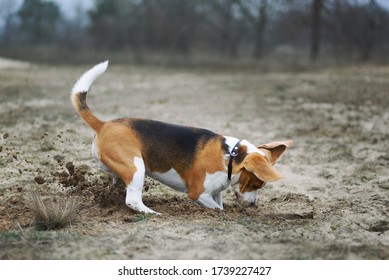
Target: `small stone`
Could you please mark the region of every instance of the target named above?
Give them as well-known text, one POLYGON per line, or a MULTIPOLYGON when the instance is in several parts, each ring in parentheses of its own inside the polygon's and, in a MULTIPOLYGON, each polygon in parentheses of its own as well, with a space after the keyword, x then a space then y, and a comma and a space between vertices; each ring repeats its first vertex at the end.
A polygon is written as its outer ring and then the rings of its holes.
POLYGON ((40 176, 36 176, 34 179, 36 183, 40 184, 44 184, 45 183, 45 179, 44 178, 40 176))
POLYGON ((14 205, 18 203, 18 199, 14 196, 10 198, 9 202, 14 205))

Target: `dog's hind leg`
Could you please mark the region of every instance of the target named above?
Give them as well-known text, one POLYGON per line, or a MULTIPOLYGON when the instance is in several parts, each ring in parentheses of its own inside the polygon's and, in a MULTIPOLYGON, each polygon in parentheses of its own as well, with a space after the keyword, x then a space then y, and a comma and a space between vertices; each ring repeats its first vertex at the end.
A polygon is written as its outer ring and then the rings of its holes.
POLYGON ((143 213, 147 213, 160 214, 160 213, 154 211, 149 208, 143 204, 142 197, 142 192, 144 183, 145 175, 145 166, 143 160, 139 157, 134 157, 134 163, 136 170, 133 175, 132 180, 127 186, 126 199, 126 204, 132 209, 143 213))
POLYGON ((132 156, 125 152, 119 152, 115 150, 104 149, 102 157, 104 160, 104 164, 109 167, 112 172, 123 181, 127 188, 126 193, 126 197, 125 201, 127 205, 134 210, 145 213, 151 213, 160 214, 144 206, 142 199, 142 192, 144 184, 145 174, 145 167, 144 162, 142 158, 137 156, 132 156))

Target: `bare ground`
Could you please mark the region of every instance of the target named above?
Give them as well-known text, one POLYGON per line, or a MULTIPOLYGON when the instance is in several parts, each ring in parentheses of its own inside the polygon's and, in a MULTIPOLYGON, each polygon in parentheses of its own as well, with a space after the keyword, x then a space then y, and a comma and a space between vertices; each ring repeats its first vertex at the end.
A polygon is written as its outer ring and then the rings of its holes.
POLYGON ((259 204, 254 208, 244 209, 237 204, 231 189, 224 192, 225 211, 206 209, 193 203, 187 197, 151 180, 147 180, 144 200, 146 205, 163 214, 159 216, 146 216, 135 213, 124 205, 124 187, 112 186, 109 178, 100 171, 90 155, 91 131, 76 115, 69 101, 69 91, 80 74, 89 67, 56 67, 10 64, 0 69, 0 259, 389 259, 389 91, 389 67, 375 68, 369 67, 325 70, 313 73, 274 73, 189 71, 130 67, 112 65, 104 76, 96 82, 88 98, 89 105, 97 115, 104 119, 128 116, 149 118, 205 128, 260 144, 275 140, 294 139, 295 146, 285 152, 277 167, 286 177, 280 181, 268 185, 258 193, 259 204), (81 198, 82 204, 77 221, 61 230, 51 231, 35 231, 30 196, 31 189, 37 189, 44 197, 65 198, 71 195, 81 198))

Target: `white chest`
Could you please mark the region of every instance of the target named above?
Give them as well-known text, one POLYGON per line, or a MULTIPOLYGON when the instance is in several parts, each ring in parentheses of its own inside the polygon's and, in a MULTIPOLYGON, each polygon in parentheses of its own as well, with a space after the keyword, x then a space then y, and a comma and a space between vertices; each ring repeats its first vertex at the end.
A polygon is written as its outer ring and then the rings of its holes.
MULTIPOLYGON (((164 173, 156 172, 146 172, 147 175, 154 179, 159 181, 168 186, 178 191, 187 193, 188 189, 185 183, 176 170, 172 168, 168 171, 164 173)), ((229 186, 229 181, 225 172, 218 171, 212 174, 206 174, 204 185, 205 191, 206 193, 215 194, 221 192, 229 186)))
POLYGON ((204 184, 205 190, 207 193, 214 194, 218 193, 226 189, 229 185, 229 181, 226 172, 219 171, 211 174, 208 174, 207 172, 204 184))

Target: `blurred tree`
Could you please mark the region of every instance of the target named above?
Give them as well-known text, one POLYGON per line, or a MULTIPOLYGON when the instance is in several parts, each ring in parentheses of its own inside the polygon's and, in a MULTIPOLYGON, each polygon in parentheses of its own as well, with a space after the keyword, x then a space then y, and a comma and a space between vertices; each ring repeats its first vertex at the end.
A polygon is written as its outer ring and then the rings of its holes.
POLYGON ((87 30, 88 19, 85 17, 86 9, 83 8, 81 3, 77 2, 73 7, 75 11, 72 17, 63 17, 59 24, 58 37, 59 37, 57 43, 62 47, 66 49, 71 49, 72 51, 82 49, 90 46, 90 42, 87 30))
POLYGON ((317 60, 319 54, 320 48, 320 44, 321 24, 321 13, 323 5, 323 0, 312 0, 312 13, 311 11, 312 16, 311 29, 312 30, 311 35, 310 57, 313 61, 317 60))
POLYGON ((375 0, 370 0, 366 3, 343 1, 336 0, 334 3, 334 10, 336 25, 331 25, 334 35, 331 42, 339 48, 344 49, 349 54, 357 53, 360 61, 366 61, 370 59, 375 46, 379 42, 383 44, 388 37, 385 33, 385 27, 388 23, 388 11, 383 10, 383 8, 379 6, 375 0))
MULTIPOLYGON (((111 50, 132 50, 136 59, 141 62, 146 58, 145 51, 165 52, 188 55, 194 50, 200 52, 226 55, 232 58, 252 51, 255 58, 260 59, 265 54, 280 58, 303 56, 308 52, 312 61, 331 55, 337 60, 349 61, 356 58, 363 61, 385 57, 389 60, 389 12, 387 7, 383 7, 381 1, 373 0, 202 0, 94 0, 94 4, 85 17, 85 10, 81 9, 77 17, 67 18, 62 16, 57 5, 49 0, 0 0, 0 50, 16 53, 19 45, 38 46, 35 50, 39 50, 45 44, 53 44, 72 51, 77 47, 97 48, 111 50)), ((18 54, 26 53, 21 48, 18 54)))
POLYGON ((143 2, 146 11, 145 15, 145 19, 147 26, 147 36, 146 40, 149 47, 173 50, 185 55, 189 54, 193 46, 195 39, 200 16, 196 8, 199 3, 201 3, 201 0, 188 1, 176 0, 161 0, 157 1, 153 0, 144 0, 143 2))
POLYGON ((61 16, 60 11, 56 3, 48 1, 38 0, 25 0, 22 5, 17 14, 20 20, 19 31, 21 36, 22 41, 26 41, 33 44, 45 44, 54 42, 56 38, 56 30, 58 22, 61 16))
POLYGON ((220 39, 219 45, 221 52, 229 54, 230 57, 237 57, 238 53, 238 48, 244 31, 243 24, 243 18, 241 15, 239 18, 239 8, 240 0, 210 0, 205 3, 210 6, 210 11, 208 15, 208 22, 210 22, 212 30, 215 30, 220 39))
POLYGON ((143 47, 159 49, 172 49, 184 54, 189 54, 195 37, 195 33, 199 17, 196 11, 196 4, 200 1, 162 0, 146 0, 140 1, 132 0, 96 0, 96 7, 88 13, 91 19, 91 33, 95 39, 99 48, 116 48, 131 47, 140 52, 143 47))
POLYGON ((18 4, 13 0, 1 0, 0 3, 0 20, 2 19, 2 22, 0 21, 0 24, 2 24, 2 30, 0 30, 0 44, 4 46, 8 46, 12 44, 13 37, 12 34, 15 34, 17 25, 16 22, 15 15, 18 8, 18 4))
POLYGON ((256 0, 254 1, 243 1, 239 4, 243 14, 248 21, 251 25, 254 30, 254 39, 255 43, 254 52, 254 57, 259 60, 263 55, 265 31, 267 26, 268 20, 268 0, 256 0))
POLYGON ((177 50, 183 54, 187 54, 191 51, 195 37, 195 33, 198 25, 199 16, 196 10, 196 5, 200 2, 198 1, 167 0, 162 0, 164 1, 159 1, 161 6, 165 8, 165 17, 168 32, 171 35, 165 34, 172 39, 169 40, 172 48, 177 50))
POLYGON ((91 24, 90 31, 98 48, 111 48, 116 49, 124 47, 128 43, 129 27, 127 9, 127 2, 123 0, 96 0, 95 9, 88 12, 91 20, 91 24))
POLYGON ((377 43, 380 39, 379 38, 380 34, 384 34, 383 33, 381 28, 384 26, 383 13, 382 9, 375 0, 370 0, 368 4, 364 7, 362 15, 363 27, 361 31, 361 39, 359 40, 360 50, 360 57, 361 61, 366 61, 370 60, 373 51, 377 43))
POLYGON ((310 15, 309 4, 312 0, 307 1, 293 0, 281 0, 276 8, 272 8, 278 10, 272 19, 272 24, 268 28, 271 35, 271 39, 269 43, 271 44, 272 48, 285 47, 295 51, 300 50, 309 46, 311 20, 309 16, 310 15))

